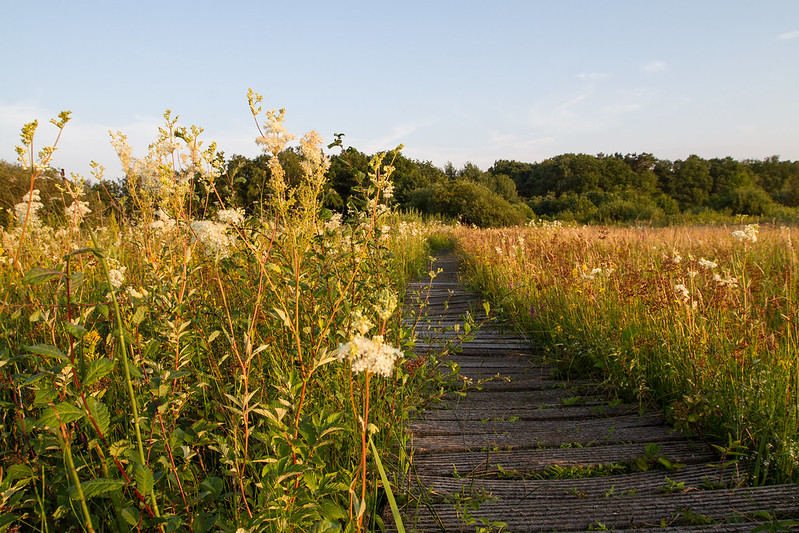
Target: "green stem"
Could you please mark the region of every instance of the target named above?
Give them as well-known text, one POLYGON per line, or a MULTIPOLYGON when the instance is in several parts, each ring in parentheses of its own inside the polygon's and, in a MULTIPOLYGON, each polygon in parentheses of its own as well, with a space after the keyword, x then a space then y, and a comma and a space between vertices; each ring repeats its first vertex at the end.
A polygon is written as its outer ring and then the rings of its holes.
MULTIPOLYGON (((139 410, 130 374, 127 352, 127 346, 125 340, 121 311, 116 296, 116 292, 111 281, 109 270, 105 255, 99 252, 99 247, 94 233, 91 228, 87 228, 97 255, 101 262, 106 280, 111 290, 112 299, 119 336, 124 375, 133 417, 134 428, 136 436, 139 459, 141 465, 145 466, 146 462, 139 420, 139 410)), ((154 487, 151 492, 152 507, 155 517, 160 517, 159 511, 155 495, 154 487)))
POLYGON ((381 460, 373 440, 369 436, 369 441, 377 468, 379 472, 381 480, 387 496, 397 530, 398 533, 405 533, 404 527, 395 498, 381 460))
POLYGON ((65 432, 66 434, 62 423, 61 431, 64 435, 58 440, 62 440, 62 447, 70 474, 75 485, 77 494, 85 520, 87 529, 90 533, 94 533, 94 529, 92 525, 91 518, 83 491, 74 463, 71 452, 71 446, 65 432))

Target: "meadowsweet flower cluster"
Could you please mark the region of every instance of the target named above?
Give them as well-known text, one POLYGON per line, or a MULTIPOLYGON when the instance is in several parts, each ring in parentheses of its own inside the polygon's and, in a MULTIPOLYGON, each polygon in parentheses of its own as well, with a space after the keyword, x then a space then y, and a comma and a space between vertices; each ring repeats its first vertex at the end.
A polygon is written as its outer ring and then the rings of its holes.
POLYGON ((125 280, 125 274, 127 267, 123 266, 115 259, 108 259, 109 271, 109 276, 111 284, 115 289, 119 289, 123 284, 125 280))
POLYGON ((575 268, 575 272, 577 272, 582 279, 590 280, 594 280, 597 276, 601 275, 606 276, 610 276, 616 270, 611 267, 602 268, 598 267, 593 268, 589 270, 587 266, 584 264, 580 266, 575 268))
POLYGON ((234 209, 227 209, 221 210, 216 213, 216 217, 220 222, 228 224, 239 225, 244 221, 245 213, 243 208, 236 208, 234 209))
POLYGON ((396 360, 403 356, 402 351, 386 344, 382 335, 378 335, 368 338, 361 334, 357 334, 352 336, 349 342, 339 345, 335 355, 339 361, 349 360, 352 371, 357 374, 365 371, 387 377, 391 375, 396 360))
POLYGON ((43 225, 36 212, 45 206, 41 202, 40 192, 39 189, 34 189, 23 196, 22 202, 15 204, 14 208, 14 212, 17 222, 21 226, 25 223, 26 215, 28 218, 28 228, 39 228, 43 225), (30 203, 30 211, 28 206, 30 203))
POLYGON ((212 255, 224 258, 228 256, 229 252, 229 248, 235 244, 236 237, 228 232, 228 224, 211 220, 199 220, 191 223, 190 226, 196 236, 198 241, 206 248, 206 252, 212 255))
POLYGON ((368 317, 367 318, 359 308, 352 313, 351 320, 351 325, 350 329, 352 333, 356 333, 361 335, 365 335, 374 325, 368 317))
POLYGON ((176 227, 176 221, 167 213, 160 209, 154 214, 159 218, 151 222, 149 226, 150 228, 160 232, 168 232, 176 227))
POLYGON ((738 287, 738 279, 735 277, 723 278, 717 273, 713 275, 713 280, 719 285, 730 289, 738 287))
POLYGON ((696 309, 698 307, 698 303, 692 298, 689 290, 684 284, 680 283, 674 285, 674 290, 677 295, 679 300, 688 307, 692 309, 696 309))
POLYGON ((704 258, 700 258, 698 262, 700 266, 706 269, 712 269, 717 268, 718 264, 716 262, 708 260, 704 258))
POLYGON ((744 242, 756 242, 758 237, 759 225, 755 224, 747 224, 743 230, 737 230, 732 232, 732 236, 739 241, 744 242))
POLYGON ((75 199, 70 206, 66 207, 64 211, 67 218, 72 224, 78 224, 87 214, 91 213, 88 202, 75 199))

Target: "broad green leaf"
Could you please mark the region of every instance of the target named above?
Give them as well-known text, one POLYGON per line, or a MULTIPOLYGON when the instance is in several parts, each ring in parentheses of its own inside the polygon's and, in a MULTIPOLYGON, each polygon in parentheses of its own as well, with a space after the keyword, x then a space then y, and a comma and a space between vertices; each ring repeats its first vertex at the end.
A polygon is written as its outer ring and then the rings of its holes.
POLYGON ((110 423, 110 417, 108 409, 102 402, 93 397, 87 397, 87 403, 89 412, 103 435, 107 434, 110 423))
POLYGON ((47 427, 55 429, 59 428, 59 422, 66 424, 76 421, 82 418, 86 414, 83 410, 67 402, 62 402, 53 407, 49 407, 44 409, 37 423, 41 427, 47 427))
POLYGON ((36 390, 33 404, 36 405, 48 404, 54 401, 58 396, 58 391, 54 388, 48 385, 36 390))
POLYGON ((341 531, 341 527, 338 523, 334 523, 328 520, 325 519, 318 521, 310 528, 309 533, 332 533, 341 531))
POLYGON ((146 315, 147 310, 148 310, 147 306, 142 305, 138 306, 131 320, 134 325, 138 326, 144 319, 146 315))
POLYGON ((218 477, 212 476, 208 476, 201 484, 201 489, 208 492, 212 500, 217 500, 222 493, 224 487, 224 483, 222 479, 218 477))
POLYGON ((63 322, 66 331, 75 339, 81 339, 87 332, 84 326, 80 325, 76 325, 66 321, 63 322))
MULTIPOLYGON (((87 481, 81 483, 81 488, 86 499, 104 495, 112 491, 121 490, 125 485, 123 481, 112 479, 100 478, 87 481)), ((69 497, 72 499, 77 499, 78 497, 76 486, 74 485, 69 487, 69 497)))
POLYGON ((152 492, 154 484, 154 477, 152 471, 146 466, 137 463, 134 467, 134 477, 137 488, 141 494, 147 496, 152 492))
POLYGON ((99 358, 91 362, 88 367, 83 382, 83 386, 87 387, 93 384, 112 372, 116 362, 104 357, 103 358, 99 358))
POLYGON ((43 344, 38 344, 34 345, 25 345, 24 348, 29 352, 34 354, 47 356, 61 359, 65 360, 69 359, 56 347, 51 345, 43 344))
POLYGON ((99 258, 105 257, 101 249, 97 248, 93 248, 84 248, 73 251, 69 253, 66 257, 74 256, 79 255, 85 253, 92 253, 99 258))
POLYGON ((83 284, 85 280, 85 276, 83 272, 78 271, 73 273, 69 278, 71 287, 73 290, 78 288, 83 284))
POLYGON ((29 466, 20 464, 16 464, 9 466, 6 470, 5 475, 7 480, 15 480, 30 477, 34 475, 33 470, 29 466))
POLYGON ((141 518, 141 512, 132 507, 125 507, 120 513, 122 517, 129 525, 134 526, 138 526, 141 518))
POLYGON ((65 276, 62 272, 56 270, 40 267, 34 267, 26 273, 23 278, 23 284, 28 285, 35 285, 42 284, 54 278, 65 276))
POLYGON ((348 514, 346 510, 334 501, 330 500, 324 500, 319 503, 322 512, 322 516, 329 519, 336 520, 342 519, 346 519, 348 514))

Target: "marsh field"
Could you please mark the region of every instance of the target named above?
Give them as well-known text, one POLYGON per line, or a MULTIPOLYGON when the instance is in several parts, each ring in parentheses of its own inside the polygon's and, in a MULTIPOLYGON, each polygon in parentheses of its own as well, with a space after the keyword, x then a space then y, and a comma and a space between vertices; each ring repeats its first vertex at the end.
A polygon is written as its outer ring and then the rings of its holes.
MULTIPOLYGON (((591 376, 607 384, 607 393, 664 411, 675 426, 716 445, 722 456, 749 468, 752 484, 799 481, 799 343, 796 226, 745 220, 725 225, 601 227, 537 220, 495 230, 429 221, 391 208, 395 151, 372 156, 346 208, 336 213, 322 205, 329 162, 314 131, 299 141, 299 179, 287 179, 279 155, 291 140, 280 112, 268 112, 257 139, 269 158, 270 181, 258 214, 223 204, 213 178, 221 170, 214 149, 201 147, 198 130, 165 126, 144 160, 133 160, 123 134, 113 138, 129 180, 126 202, 136 209, 89 220, 90 204, 84 198, 85 179, 59 181, 63 216, 57 220, 37 215, 44 203, 39 188, 54 150, 31 153, 35 126, 23 131, 22 155, 31 177, 3 229, 0 262, 0 432, 0 531, 210 531, 379 531, 386 507, 405 497, 388 489, 407 477, 413 459, 403 428, 409 417, 451 385, 440 378, 442 359, 416 359, 408 323, 414 310, 402 306, 407 281, 436 273, 429 258, 440 245, 451 245, 463 257, 462 278, 488 298, 495 311, 518 326, 564 375, 591 376)), ((257 94, 249 97, 256 121, 262 115, 257 94)), ((60 133, 69 116, 54 121, 60 133)))

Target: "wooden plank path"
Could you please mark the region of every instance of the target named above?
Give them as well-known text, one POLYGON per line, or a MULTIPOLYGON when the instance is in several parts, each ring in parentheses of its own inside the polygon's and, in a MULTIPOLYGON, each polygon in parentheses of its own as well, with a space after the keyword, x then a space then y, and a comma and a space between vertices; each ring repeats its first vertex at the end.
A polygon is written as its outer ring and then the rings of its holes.
MULTIPOLYGON (((759 524, 799 517, 799 486, 793 484, 763 487, 745 487, 737 465, 718 466, 719 458, 710 446, 689 439, 667 426, 658 413, 641 413, 637 406, 610 401, 598 385, 585 380, 567 381, 551 378, 551 369, 522 336, 496 322, 487 323, 448 360, 458 364, 461 376, 473 385, 462 393, 451 394, 409 424, 413 451, 412 474, 406 489, 411 503, 405 509, 404 523, 407 531, 535 531, 648 530, 673 531, 751 531, 759 524)), ((410 284, 406 306, 422 304, 426 317, 416 323, 417 355, 441 349, 457 335, 454 326, 467 310, 478 320, 486 314, 477 296, 459 285, 457 258, 442 254, 433 266, 444 270, 431 281, 410 284)), ((394 528, 392 519, 386 516, 387 527, 394 528)))

